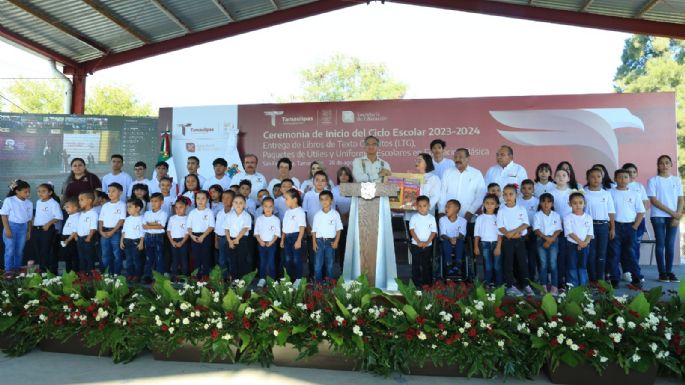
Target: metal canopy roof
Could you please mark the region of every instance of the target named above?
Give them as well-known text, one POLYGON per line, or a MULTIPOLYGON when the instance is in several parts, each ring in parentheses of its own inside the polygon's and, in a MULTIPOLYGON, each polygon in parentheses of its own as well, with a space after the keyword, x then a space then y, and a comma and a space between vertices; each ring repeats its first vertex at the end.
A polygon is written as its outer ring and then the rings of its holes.
MULTIPOLYGON (((121 64, 262 28, 367 2, 356 0, 0 0, 0 37, 64 64, 66 73, 83 75, 121 64)), ((397 0, 392 2, 574 25, 646 34, 685 38, 685 0, 397 0)))

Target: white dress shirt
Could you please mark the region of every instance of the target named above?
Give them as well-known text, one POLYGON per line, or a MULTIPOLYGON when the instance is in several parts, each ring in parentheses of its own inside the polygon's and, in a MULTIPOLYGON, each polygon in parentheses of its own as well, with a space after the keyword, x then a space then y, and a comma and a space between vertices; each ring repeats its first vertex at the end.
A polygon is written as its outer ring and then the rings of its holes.
POLYGON ((444 211, 447 201, 451 199, 455 199, 459 201, 461 205, 459 215, 463 217, 467 212, 475 214, 480 206, 487 191, 483 176, 480 171, 472 167, 467 166, 462 173, 457 167, 447 170, 443 176, 441 184, 441 194, 439 208, 440 212, 444 211))
POLYGON ((508 184, 515 184, 520 187, 522 181, 528 178, 526 170, 522 166, 512 161, 504 167, 497 164, 491 167, 487 172, 485 178, 485 182, 486 186, 492 183, 497 183, 502 190, 508 184))
POLYGON ((379 174, 382 169, 391 170, 389 163, 378 157, 373 163, 368 158, 366 154, 362 157, 356 158, 353 161, 352 174, 353 172, 353 178, 357 183, 366 182, 381 182, 382 178, 379 174))

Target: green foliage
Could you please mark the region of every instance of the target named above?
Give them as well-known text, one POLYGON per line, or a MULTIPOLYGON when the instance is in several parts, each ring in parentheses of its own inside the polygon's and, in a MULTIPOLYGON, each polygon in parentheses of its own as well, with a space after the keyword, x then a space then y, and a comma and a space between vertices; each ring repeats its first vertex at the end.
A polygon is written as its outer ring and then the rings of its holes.
MULTIPOLYGON (((6 102, 10 112, 23 112, 47 114, 60 114, 64 112, 63 105, 65 94, 64 84, 58 80, 50 80, 44 81, 25 79, 13 81, 6 89, 6 97, 23 109, 6 102)), ((144 103, 138 100, 129 86, 99 85, 88 90, 85 110, 85 114, 102 115, 147 116, 157 115, 149 103, 144 103)))
POLYGON ((646 92, 676 92, 676 111, 678 146, 678 162, 681 176, 685 171, 685 42, 680 40, 658 37, 639 35, 634 35, 626 40, 621 59, 622 63, 618 68, 614 80, 615 91, 620 93, 629 92, 633 93, 646 92))
POLYGON ((87 94, 87 99, 85 107, 85 113, 95 115, 111 115, 134 116, 151 116, 155 115, 150 104, 139 101, 129 86, 100 85, 93 88, 87 94))
POLYGON ((300 101, 313 102, 400 99, 406 94, 407 85, 394 79, 390 74, 385 64, 364 63, 358 58, 337 54, 326 60, 301 71, 302 95, 291 96, 287 101, 300 101))

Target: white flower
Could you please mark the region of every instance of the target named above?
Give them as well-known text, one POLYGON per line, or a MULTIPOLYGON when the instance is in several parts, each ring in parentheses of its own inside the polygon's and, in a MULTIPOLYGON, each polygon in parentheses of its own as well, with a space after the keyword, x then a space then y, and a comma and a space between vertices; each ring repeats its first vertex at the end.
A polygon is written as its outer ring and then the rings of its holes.
POLYGON ((479 311, 482 311, 484 307, 484 303, 481 301, 475 301, 474 304, 474 308, 479 311))
POLYGON ((418 339, 422 340, 426 340, 427 337, 426 334, 422 331, 417 335, 418 339))
POLYGON ((322 336, 325 337, 327 336, 327 332, 325 330, 322 332, 322 336))
POLYGON ((254 313, 255 310, 249 306, 247 306, 244 311, 246 316, 248 316, 253 313, 254 313))
POLYGON ((174 334, 173 333, 175 329, 174 327, 170 327, 168 330, 170 334, 174 334))
POLYGON ((617 333, 612 333, 608 336, 615 342, 613 343, 620 343, 622 336, 621 334, 617 333))
POLYGON ((420 291, 416 291, 415 294, 420 297, 421 295, 422 297, 422 292, 420 291))
POLYGON ((274 330, 273 332, 274 336, 278 337, 277 336, 279 335, 279 331, 278 330, 274 330))
MULTIPOLYGON (((360 325, 355 325, 353 328, 353 333, 361 337, 362 335, 363 337, 363 332, 362 332, 360 327, 358 326, 360 325)), ((420 336, 419 337, 420 339, 420 336)))
POLYGON ((281 321, 288 323, 292 322, 292 319, 288 312, 285 312, 280 318, 281 321))
POLYGON ((222 339, 226 340, 230 340, 234 337, 230 334, 224 334, 222 337, 222 339))
POLYGON ((219 329, 222 329, 223 325, 221 321, 220 321, 216 323, 216 327, 219 329))
POLYGON ((556 328, 558 324, 557 323, 556 321, 551 321, 549 324, 550 327, 552 328, 556 328))
POLYGON ((608 358, 603 356, 600 357, 600 362, 603 363, 607 362, 608 360, 608 358))
POLYGON ((634 322, 630 321, 629 321, 627 325, 629 329, 633 329, 637 326, 636 325, 634 322))
POLYGON ((499 340, 498 343, 497 343, 500 348, 503 348, 505 344, 504 341, 505 340, 499 340))
POLYGON ((149 310, 149 312, 154 312, 156 308, 154 307, 156 306, 152 305, 151 306, 149 310))
POLYGON ((565 336, 562 334, 561 334, 557 336, 557 341, 559 344, 563 344, 565 339, 565 336))
POLYGON ((569 339, 566 340, 566 345, 570 347, 573 345, 573 340, 569 338, 569 339))
POLYGON ((632 356, 632 358, 633 362, 637 362, 639 361, 641 357, 636 353, 632 356))
POLYGON ((189 310, 190 306, 188 303, 184 302, 180 304, 180 309, 183 311, 189 310))
POLYGON ((432 304, 429 304, 425 306, 425 310, 430 310, 432 308, 432 304))
POLYGON ((472 326, 470 322, 468 322, 468 321, 464 323, 464 328, 468 329, 472 327, 470 326, 472 326))
POLYGON ((336 316, 335 319, 339 324, 342 324, 344 320, 344 318, 340 316, 336 316))
POLYGON ((131 303, 129 306, 129 311, 133 311, 135 307, 135 303, 131 303))
POLYGON ((650 343, 650 349, 653 351, 651 352, 656 352, 658 347, 656 343, 652 343, 651 345, 650 343))
POLYGON ((183 318, 182 322, 183 324, 184 325, 188 325, 190 322, 188 318, 183 318))
POLYGON ((432 349, 436 349, 437 347, 437 345, 433 344, 431 346, 432 349))
POLYGON ((573 345, 570 345, 571 350, 576 351, 579 349, 579 346, 575 344, 571 344, 573 345))
POLYGON ((273 303, 274 308, 275 307, 279 307, 281 306, 281 302, 277 300, 276 299, 273 303))

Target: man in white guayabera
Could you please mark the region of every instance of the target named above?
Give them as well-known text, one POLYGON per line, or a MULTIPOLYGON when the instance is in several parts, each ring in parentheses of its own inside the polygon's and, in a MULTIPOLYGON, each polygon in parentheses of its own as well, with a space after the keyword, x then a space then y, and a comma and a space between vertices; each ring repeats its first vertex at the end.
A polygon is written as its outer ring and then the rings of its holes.
POLYGON ((356 182, 381 182, 384 176, 391 176, 391 169, 389 163, 377 157, 378 149, 380 143, 379 139, 373 136, 367 136, 364 141, 366 152, 365 156, 354 159, 352 169, 353 177, 356 182))
POLYGON ((519 188, 523 180, 528 178, 525 168, 513 161, 514 154, 513 149, 509 146, 503 145, 497 151, 496 156, 497 164, 491 167, 487 172, 485 176, 485 182, 486 186, 492 183, 497 183, 502 190, 507 184, 515 184, 519 188))

